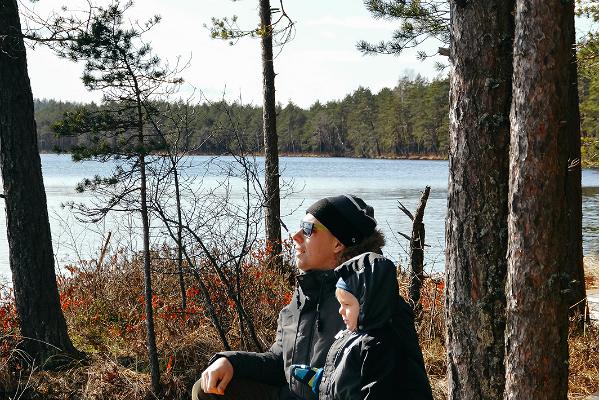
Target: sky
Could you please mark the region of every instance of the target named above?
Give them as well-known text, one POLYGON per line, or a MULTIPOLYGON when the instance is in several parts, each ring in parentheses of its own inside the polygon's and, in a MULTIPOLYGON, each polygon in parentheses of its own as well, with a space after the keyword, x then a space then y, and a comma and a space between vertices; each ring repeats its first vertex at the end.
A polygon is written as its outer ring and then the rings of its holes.
MULTIPOLYGON (((399 56, 384 55, 364 56, 356 48, 356 43, 362 39, 373 42, 389 39, 398 22, 375 20, 366 9, 362 0, 284 0, 285 9, 295 23, 295 38, 285 46, 274 61, 276 76, 276 101, 285 105, 290 101, 306 109, 318 100, 323 103, 341 99, 361 86, 369 88, 375 93, 386 87, 394 87, 402 76, 420 74, 431 79, 440 76, 434 67, 435 58, 422 62, 417 60, 415 51, 409 51, 399 56)), ((157 56, 173 65, 177 59, 189 60, 189 66, 181 75, 186 82, 180 97, 186 97, 194 91, 210 101, 227 100, 262 105, 261 49, 259 39, 242 38, 233 47, 225 41, 211 39, 205 24, 210 24, 211 17, 238 16, 239 27, 254 28, 258 23, 258 0, 137 0, 130 14, 130 20, 144 21, 157 13, 163 19, 146 37, 157 56)), ((40 45, 28 50, 28 68, 34 97, 79 102, 100 101, 100 93, 88 92, 81 83, 82 65, 60 59, 40 45)), ((41 16, 66 4, 72 9, 85 9, 85 4, 77 0, 43 0, 33 3, 22 0, 20 7, 29 7, 41 16)), ((439 43, 433 41, 427 44, 429 51, 439 48, 439 43)), ((272 7, 280 5, 277 1, 271 0, 272 7)))

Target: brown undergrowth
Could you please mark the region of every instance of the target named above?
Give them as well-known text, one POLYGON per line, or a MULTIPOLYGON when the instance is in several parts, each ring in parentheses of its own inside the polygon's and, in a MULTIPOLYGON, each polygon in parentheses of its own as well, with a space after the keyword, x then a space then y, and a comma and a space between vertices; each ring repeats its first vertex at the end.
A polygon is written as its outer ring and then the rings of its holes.
MULTIPOLYGON (((46 371, 30 363, 28 357, 18 350, 18 322, 12 293, 8 286, 0 284, 0 399, 155 399, 149 391, 149 378, 145 340, 145 320, 143 298, 143 280, 141 260, 118 251, 99 269, 92 262, 70 267, 58 279, 62 305, 72 339, 77 348, 86 352, 88 358, 60 371, 46 371)), ((163 390, 160 399, 189 399, 191 387, 213 353, 223 349, 223 345, 208 315, 201 291, 192 275, 186 277, 187 308, 182 310, 178 278, 167 250, 156 253, 153 302, 163 390)), ((291 298, 291 289, 285 276, 264 266, 265 254, 255 254, 243 266, 242 292, 244 304, 255 323, 258 337, 265 348, 273 340, 278 312, 291 298)), ((446 399, 446 363, 444 329, 443 280, 439 277, 426 279, 422 292, 422 304, 417 326, 427 370, 436 400, 446 399)), ((578 400, 598 389, 598 328, 589 324, 584 331, 571 329, 569 338, 570 352, 569 398, 578 400)), ((200 272, 211 293, 211 299, 232 348, 250 348, 239 336, 239 323, 232 303, 215 273, 207 267, 200 272)), ((407 279, 401 274, 399 281, 402 293, 406 295, 407 279)))
POLYGON ((585 284, 587 290, 594 289, 598 289, 599 285, 599 272, 600 274, 598 259, 597 257, 589 256, 585 256, 583 261, 584 261, 585 284))
MULTIPOLYGON (((427 370, 435 400, 447 400, 447 394, 444 306, 443 300, 444 282, 442 277, 433 275, 425 280, 421 293, 422 310, 417 313, 416 325, 427 370)), ((585 323, 583 329, 580 323, 582 316, 573 316, 570 321, 568 342, 569 346, 569 385, 568 400, 583 400, 598 392, 599 382, 599 332, 597 320, 585 323)), ((585 259, 586 285, 588 289, 598 287, 598 265, 596 259, 585 259)), ((408 298, 409 276, 399 275, 400 291, 404 298, 408 298)))

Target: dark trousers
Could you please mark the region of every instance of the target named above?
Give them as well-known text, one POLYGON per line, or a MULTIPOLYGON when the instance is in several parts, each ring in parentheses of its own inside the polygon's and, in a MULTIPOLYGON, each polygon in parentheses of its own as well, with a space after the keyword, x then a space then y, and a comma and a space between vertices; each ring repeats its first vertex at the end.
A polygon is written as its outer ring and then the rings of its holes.
POLYGON ((228 384, 224 395, 207 394, 202 391, 200 383, 200 379, 195 383, 192 390, 192 400, 279 400, 282 388, 265 384, 250 380, 240 379, 234 379, 228 384))

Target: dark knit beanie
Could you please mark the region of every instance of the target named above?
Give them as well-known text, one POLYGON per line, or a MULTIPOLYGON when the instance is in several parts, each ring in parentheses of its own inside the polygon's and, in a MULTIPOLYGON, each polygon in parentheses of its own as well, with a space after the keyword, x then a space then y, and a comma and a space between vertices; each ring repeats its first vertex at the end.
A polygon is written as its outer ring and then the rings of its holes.
POLYGON ((374 217, 374 211, 372 207, 367 205, 363 200, 353 195, 341 195, 322 199, 316 202, 307 209, 307 213, 311 214, 320 222, 341 242, 346 246, 351 246, 359 244, 362 240, 370 235, 374 232, 377 223, 374 217))

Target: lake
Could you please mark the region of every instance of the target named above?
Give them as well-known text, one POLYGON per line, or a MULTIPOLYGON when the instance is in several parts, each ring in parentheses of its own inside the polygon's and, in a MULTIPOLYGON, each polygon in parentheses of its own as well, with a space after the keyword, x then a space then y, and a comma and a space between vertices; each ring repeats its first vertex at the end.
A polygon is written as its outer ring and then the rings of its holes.
MULTIPOLYGON (((398 208, 398 200, 413 212, 426 185, 431 187, 424 218, 428 247, 426 251, 426 271, 442 271, 444 267, 444 225, 446 216, 448 167, 448 161, 412 160, 385 160, 334 158, 282 157, 279 162, 283 181, 293 183, 294 191, 281 201, 282 219, 292 233, 296 230, 299 222, 308 206, 322 197, 352 192, 362 198, 375 209, 375 216, 387 239, 385 254, 405 267, 407 263, 407 241, 396 232, 411 233, 411 222, 398 208)), ((74 187, 81 180, 96 175, 107 176, 116 164, 112 163, 85 162, 73 163, 69 155, 45 154, 41 156, 55 254, 59 267, 78 260, 96 258, 106 233, 113 232, 111 244, 115 247, 120 243, 132 248, 140 248, 141 240, 134 234, 120 228, 119 224, 126 222, 130 225, 136 226, 135 217, 125 218, 120 215, 101 224, 89 225, 77 221, 69 210, 62 208, 61 204, 70 201, 89 202, 92 195, 75 193, 74 187)), ((598 170, 584 170, 582 178, 583 192, 583 228, 584 254, 598 255, 598 170)), ((195 156, 189 160, 193 167, 186 173, 202 175, 204 185, 219 185, 223 176, 218 162, 226 162, 232 159, 224 157, 207 168, 206 164, 213 157, 195 156)), ((0 216, 0 278, 10 279, 5 216, 4 211, 0 216)), ((241 185, 233 184, 231 194, 234 199, 242 197, 241 185)), ((262 158, 257 158, 258 164, 263 163, 262 158)), ((290 236, 284 230, 284 237, 290 236)))

